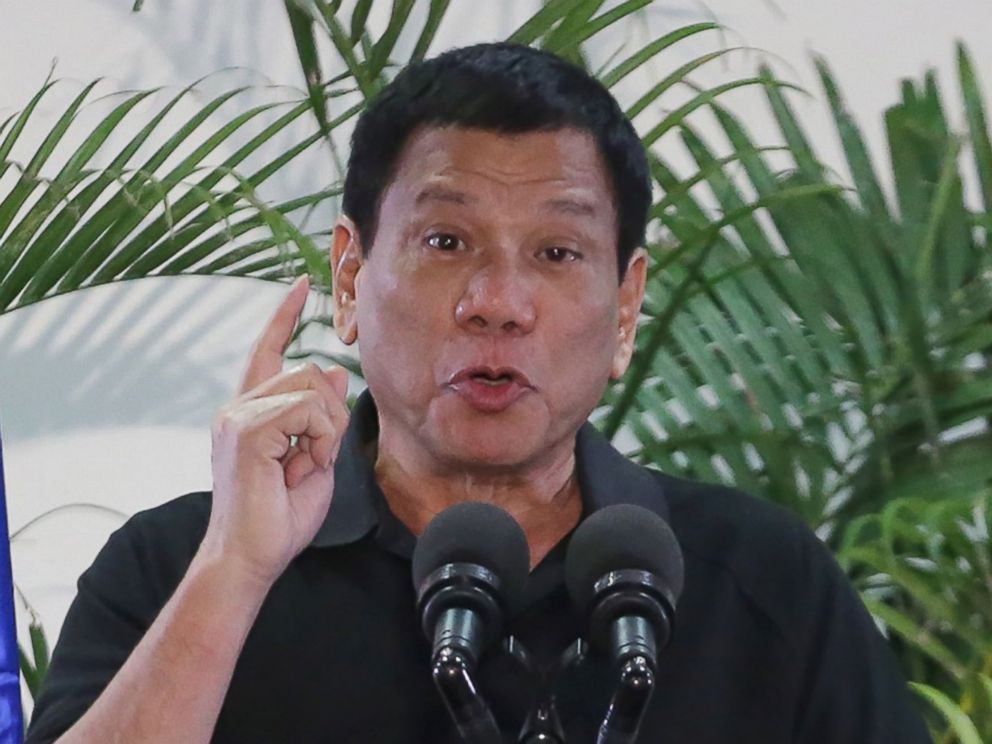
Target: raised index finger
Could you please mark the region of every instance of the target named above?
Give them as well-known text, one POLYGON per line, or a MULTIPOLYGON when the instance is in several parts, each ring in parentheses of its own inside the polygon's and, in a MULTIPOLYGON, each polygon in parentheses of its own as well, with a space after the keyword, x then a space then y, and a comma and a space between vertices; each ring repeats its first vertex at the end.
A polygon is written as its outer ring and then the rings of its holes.
POLYGON ((303 310, 309 290, 309 278, 304 274, 292 286, 287 295, 274 312, 252 350, 238 390, 239 395, 250 390, 266 380, 280 373, 283 365, 283 355, 292 338, 296 324, 303 310))

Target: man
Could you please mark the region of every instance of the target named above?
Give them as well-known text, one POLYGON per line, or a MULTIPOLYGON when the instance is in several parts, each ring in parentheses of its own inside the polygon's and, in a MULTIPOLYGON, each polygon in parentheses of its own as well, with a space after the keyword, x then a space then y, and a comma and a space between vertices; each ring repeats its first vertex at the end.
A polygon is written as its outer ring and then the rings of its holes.
MULTIPOLYGON (((430 680, 427 647, 415 616, 409 561, 416 535, 445 507, 466 500, 494 502, 514 516, 526 532, 533 567, 525 601, 508 626, 542 664, 550 664, 584 629, 563 588, 562 562, 570 533, 585 515, 614 502, 637 503, 670 520, 685 555, 686 577, 673 644, 661 655, 657 689, 642 728, 641 742, 923 742, 928 740, 881 637, 826 550, 794 517, 742 494, 668 477, 626 461, 585 422, 610 378, 622 376, 631 358, 648 263, 642 242, 651 194, 645 155, 633 129, 609 94, 584 72, 544 52, 499 43, 460 49, 405 69, 364 114, 355 131, 341 218, 333 238, 335 325, 343 342, 359 341, 368 388, 348 420, 345 371, 305 366, 282 373, 282 355, 305 300, 307 280, 297 282, 257 342, 237 397, 218 414, 213 430, 213 493, 190 495, 137 516, 114 536, 80 582, 34 716, 28 742, 454 742, 453 728, 430 680)), ((611 692, 608 664, 597 658, 562 671, 554 689, 569 741, 592 741, 611 692)), ((509 740, 514 740, 533 701, 533 681, 497 652, 483 662, 481 686, 509 740)))

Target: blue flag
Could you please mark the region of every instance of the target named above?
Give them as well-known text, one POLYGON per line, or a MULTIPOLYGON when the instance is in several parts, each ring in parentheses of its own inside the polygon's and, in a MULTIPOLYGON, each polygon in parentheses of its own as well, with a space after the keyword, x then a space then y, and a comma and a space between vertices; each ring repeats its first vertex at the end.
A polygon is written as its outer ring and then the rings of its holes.
POLYGON ((19 677, 19 660, 15 624, 13 588, 10 553, 9 532, 7 520, 6 497, 4 483, 2 446, 0 446, 0 537, 2 541, 0 548, 0 744, 21 744, 24 730, 19 677))

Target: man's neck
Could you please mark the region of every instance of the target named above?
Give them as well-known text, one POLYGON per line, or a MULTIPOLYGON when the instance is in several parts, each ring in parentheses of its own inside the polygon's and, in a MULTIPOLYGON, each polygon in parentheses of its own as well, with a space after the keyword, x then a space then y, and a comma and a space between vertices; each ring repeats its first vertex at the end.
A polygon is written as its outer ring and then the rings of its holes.
POLYGON ((378 449, 375 460, 375 477, 393 514, 416 535, 420 535, 434 516, 453 504, 469 501, 491 503, 504 509, 518 521, 527 536, 533 569, 578 522, 583 508, 575 472, 574 446, 546 465, 508 474, 453 472, 431 468, 411 457, 398 456, 387 447, 378 449))

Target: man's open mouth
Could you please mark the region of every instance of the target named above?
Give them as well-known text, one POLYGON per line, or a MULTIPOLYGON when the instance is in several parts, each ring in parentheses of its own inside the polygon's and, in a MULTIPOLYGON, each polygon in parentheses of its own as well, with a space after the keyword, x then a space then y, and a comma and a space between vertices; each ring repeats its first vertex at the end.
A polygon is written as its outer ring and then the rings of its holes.
POLYGON ((478 366, 461 369, 449 380, 449 385, 455 385, 467 381, 476 382, 493 387, 515 383, 523 387, 531 387, 530 381, 522 372, 514 368, 506 367, 494 368, 478 366))

